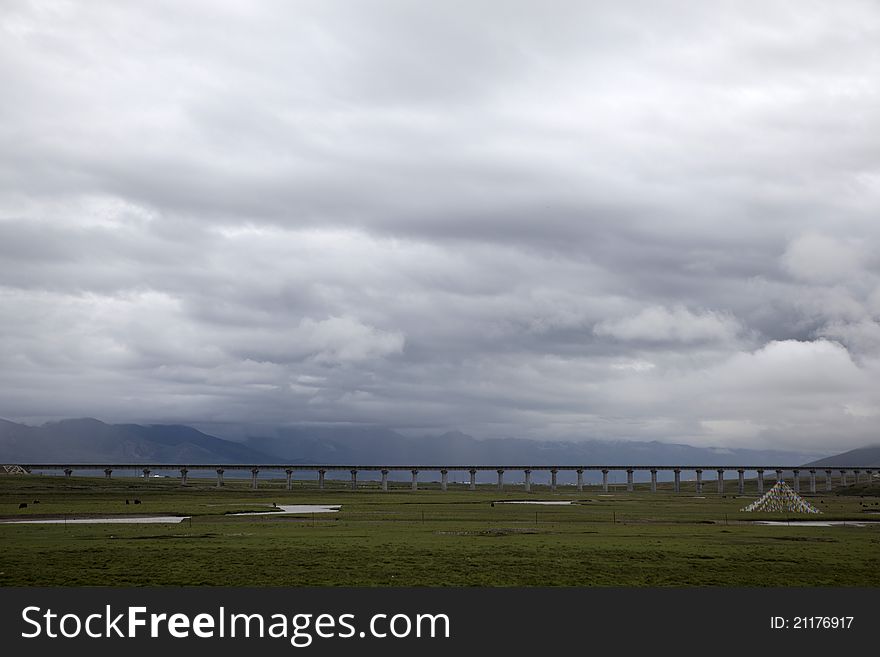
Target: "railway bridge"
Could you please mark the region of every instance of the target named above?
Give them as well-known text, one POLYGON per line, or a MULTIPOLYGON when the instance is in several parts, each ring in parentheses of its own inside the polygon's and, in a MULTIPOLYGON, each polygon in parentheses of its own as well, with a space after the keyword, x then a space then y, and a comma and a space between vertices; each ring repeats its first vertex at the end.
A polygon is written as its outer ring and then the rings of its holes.
POLYGON ((182 484, 186 485, 189 473, 196 471, 207 471, 216 473, 216 487, 223 487, 225 472, 250 471, 252 487, 257 489, 259 472, 277 472, 286 474, 287 490, 291 489, 294 473, 303 471, 314 472, 318 488, 324 490, 327 472, 344 472, 349 474, 351 490, 357 490, 359 473, 379 473, 381 490, 388 490, 388 475, 392 472, 408 472, 411 476, 411 490, 418 490, 420 472, 439 472, 441 490, 447 491, 449 472, 469 473, 469 490, 476 490, 477 472, 494 471, 497 475, 497 490, 505 490, 505 474, 511 472, 523 472, 523 489, 528 492, 533 486, 532 475, 536 472, 550 472, 550 489, 556 491, 558 472, 575 472, 577 476, 577 491, 584 490, 584 473, 588 471, 602 472, 602 491, 609 491, 609 472, 626 472, 626 491, 634 491, 634 472, 650 471, 650 492, 657 492, 658 472, 673 472, 673 492, 682 493, 682 472, 693 472, 695 476, 693 491, 703 493, 705 485, 714 483, 717 493, 724 494, 726 483, 725 473, 736 473, 737 493, 743 494, 746 472, 756 473, 758 493, 764 493, 766 473, 775 474, 777 480, 782 480, 787 473, 790 477, 795 491, 801 492, 802 479, 806 478, 809 493, 817 493, 817 477, 824 475, 824 489, 831 491, 836 477, 840 486, 865 481, 872 483, 880 467, 848 466, 822 467, 782 465, 555 465, 424 465, 270 464, 166 464, 120 463, 32 463, 6 467, 28 471, 61 471, 68 478, 78 471, 102 471, 107 478, 111 478, 114 471, 134 470, 148 477, 155 471, 178 471, 182 484), (714 479, 704 480, 704 473, 714 474, 714 479))

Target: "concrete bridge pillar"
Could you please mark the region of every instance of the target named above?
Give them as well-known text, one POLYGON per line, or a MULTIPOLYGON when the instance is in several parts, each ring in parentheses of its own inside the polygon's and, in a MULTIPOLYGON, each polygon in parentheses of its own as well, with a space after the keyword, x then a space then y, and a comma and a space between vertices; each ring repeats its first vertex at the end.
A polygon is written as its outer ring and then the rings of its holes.
POLYGON ((104 469, 105 477, 108 479, 110 479, 112 474, 112 469, 110 468, 106 468, 104 469))
POLYGON ((840 480, 841 486, 846 486, 847 484, 846 474, 846 470, 840 470, 840 480))
POLYGON ((525 492, 531 492, 531 469, 524 469, 525 492))
POLYGON ((577 490, 579 491, 583 491, 583 469, 577 469, 577 490))
POLYGON ((650 472, 651 474, 651 485, 650 489, 653 494, 657 491, 657 470, 652 468, 650 472))
POLYGON ((441 491, 447 491, 448 485, 448 470, 442 468, 441 473, 441 491))
POLYGON ((557 474, 558 470, 556 469, 551 469, 551 483, 550 485, 551 491, 555 491, 557 487, 557 474))
POLYGON ((702 470, 698 469, 694 472, 696 472, 696 494, 702 493, 702 470))
POLYGON ((757 480, 758 494, 760 495, 764 493, 764 469, 757 469, 757 480))
POLYGON ((286 486, 287 490, 292 490, 292 478, 293 470, 291 469, 286 469, 286 486))
POLYGON ((219 467, 216 471, 217 477, 217 482, 216 486, 219 488, 224 486, 224 482, 223 477, 224 473, 224 469, 220 468, 219 467))
POLYGON ((187 481, 188 469, 184 467, 180 469, 181 481, 181 485, 187 485, 187 481))
POLYGON ((810 494, 816 494, 817 490, 816 483, 816 469, 809 469, 809 478, 810 494))
POLYGON ((603 491, 608 494, 609 489, 608 480, 608 476, 609 470, 603 468, 602 473, 602 481, 603 491))
POLYGON ((674 493, 680 493, 681 489, 681 470, 678 468, 674 468, 674 493))
POLYGON ((257 489, 258 487, 257 476, 258 478, 259 470, 256 468, 252 468, 251 472, 252 474, 252 489, 257 489))
POLYGON ((498 479, 497 480, 497 487, 499 491, 503 491, 504 484, 503 481, 504 470, 502 469, 498 469, 497 472, 498 479))
POLYGON ((317 471, 318 479, 317 483, 319 491, 325 489, 325 480, 326 470, 320 469, 317 471))
POLYGON ((476 469, 470 469, 469 472, 470 475, 469 490, 473 491, 476 490, 476 469))
POLYGON ((793 469, 793 490, 798 494, 800 490, 800 469, 793 469))
POLYGON ((870 486, 873 482, 873 471, 871 470, 867 470, 865 471, 867 480, 866 483, 870 486))
POLYGON ((724 470, 719 468, 717 471, 717 490, 718 494, 722 494, 723 496, 724 490, 724 470))
POLYGON ((65 468, 64 471, 65 478, 70 478, 72 475, 73 470, 69 468, 65 468))
POLYGON ((356 491, 357 489, 357 480, 358 470, 352 469, 350 471, 351 479, 350 484, 351 490, 356 491))
POLYGON ((633 471, 631 468, 626 470, 627 474, 627 491, 632 493, 633 489, 633 471))
POLYGON ((384 492, 388 490, 388 476, 389 470, 385 469, 381 469, 381 488, 384 492))
POLYGON ((860 480, 860 471, 859 469, 855 469, 851 472, 853 472, 854 478, 854 484, 858 484, 860 480))
POLYGON ((784 481, 783 472, 783 470, 779 469, 775 470, 777 477, 777 481, 784 481))
POLYGON ((743 496, 744 492, 744 469, 737 469, 738 477, 738 494, 743 496))
POLYGON ((826 491, 830 492, 833 490, 832 471, 831 469, 825 469, 826 477, 826 491))
POLYGON ((144 469, 143 470, 143 477, 146 479, 150 478, 151 470, 146 468, 144 469))
POLYGON ((419 471, 414 469, 411 471, 412 479, 411 484, 411 488, 414 492, 418 490, 418 475, 419 471))

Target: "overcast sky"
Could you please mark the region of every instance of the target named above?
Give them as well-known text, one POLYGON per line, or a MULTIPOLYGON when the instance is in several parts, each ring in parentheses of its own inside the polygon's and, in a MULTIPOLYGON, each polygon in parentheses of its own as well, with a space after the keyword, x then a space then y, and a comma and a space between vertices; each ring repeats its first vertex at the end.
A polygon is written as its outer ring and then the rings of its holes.
POLYGON ((108 421, 261 423, 342 422, 382 424, 419 434, 457 428, 477 436, 661 440, 701 445, 837 450, 880 442, 880 6, 875 0, 725 2, 307 1, 293 2, 4 2, 0 17, 0 417, 28 422, 91 415, 108 421))

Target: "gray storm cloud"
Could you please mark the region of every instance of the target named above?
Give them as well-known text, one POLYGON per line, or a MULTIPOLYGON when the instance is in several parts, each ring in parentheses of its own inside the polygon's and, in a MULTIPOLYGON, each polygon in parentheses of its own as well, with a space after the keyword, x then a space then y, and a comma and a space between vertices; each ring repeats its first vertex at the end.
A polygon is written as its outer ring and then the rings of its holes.
POLYGON ((336 422, 375 423, 418 432, 456 427, 480 436, 647 439, 727 446, 842 449, 880 440, 880 8, 873 2, 534 2, 323 2, 19 3, 0 9, 0 414, 20 421, 90 415, 109 420, 259 423, 336 422))

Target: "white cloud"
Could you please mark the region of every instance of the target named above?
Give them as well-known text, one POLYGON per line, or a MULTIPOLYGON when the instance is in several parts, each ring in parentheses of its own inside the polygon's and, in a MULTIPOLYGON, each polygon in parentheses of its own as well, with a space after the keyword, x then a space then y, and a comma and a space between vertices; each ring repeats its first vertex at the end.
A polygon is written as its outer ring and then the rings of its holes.
POLYGON ((742 444, 743 440, 754 441, 767 427, 748 420, 739 419, 733 420, 719 419, 721 420, 702 420, 700 424, 706 429, 709 435, 709 440, 722 444, 733 442, 742 444))
POLYGON ((863 252, 859 242, 843 240, 825 235, 808 233, 798 237, 789 244, 782 258, 783 265, 790 274, 801 280, 812 283, 835 283, 851 281, 861 273, 863 266, 863 252))
POLYGON ((624 361, 613 362, 610 366, 612 370, 622 371, 643 372, 647 372, 654 369, 656 367, 654 363, 644 360, 622 360, 624 361))
POLYGON ((819 335, 840 341, 859 354, 880 354, 880 323, 869 319, 860 319, 862 320, 851 322, 833 321, 827 324, 818 331, 819 335))
POLYGON ((593 329, 596 335, 625 341, 676 342, 682 343, 728 341, 735 339, 742 329, 739 323, 729 315, 713 311, 693 312, 682 306, 676 306, 670 309, 660 306, 651 306, 634 315, 612 320, 605 320, 596 324, 593 329))
POLYGON ((316 321, 308 317, 302 321, 295 332, 294 339, 310 352, 312 358, 319 362, 338 363, 358 362, 403 352, 405 340, 403 334, 397 331, 382 331, 362 323, 355 318, 347 317, 331 317, 324 320, 316 321))
POLYGON ((799 404, 812 404, 811 395, 818 393, 845 393, 859 390, 864 382, 865 374, 853 361, 846 349, 838 343, 826 340, 805 341, 785 340, 771 342, 755 351, 737 354, 711 373, 717 378, 717 387, 723 390, 732 390, 753 395, 757 399, 777 400, 784 399, 799 404))

